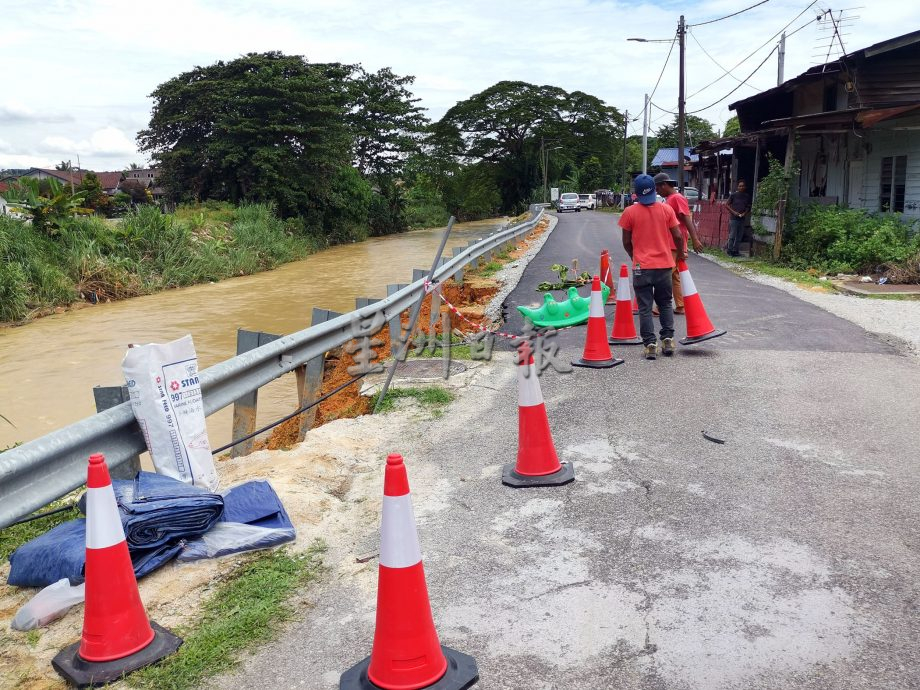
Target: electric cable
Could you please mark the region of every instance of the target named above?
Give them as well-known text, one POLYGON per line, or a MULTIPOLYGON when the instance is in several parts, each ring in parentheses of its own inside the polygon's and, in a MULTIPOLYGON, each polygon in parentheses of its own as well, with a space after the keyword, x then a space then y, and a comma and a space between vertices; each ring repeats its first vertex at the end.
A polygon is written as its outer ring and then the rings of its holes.
POLYGON ((687 28, 715 23, 727 19, 731 18, 753 9, 769 2, 769 0, 760 0, 762 1, 746 8, 725 16, 715 19, 693 24, 687 25, 687 28))
MULTIPOLYGON (((817 4, 818 0, 814 0, 787 24, 773 35, 757 48, 727 71, 729 73, 736 69, 753 57, 758 52, 783 33, 787 28, 793 24, 806 12, 813 6, 817 4)), ((724 74, 689 95, 686 100, 690 99, 722 80, 727 75, 724 74)), ((814 22, 814 19, 810 21, 792 33, 796 33, 806 26, 814 22)))
MULTIPOLYGON (((709 58, 711 62, 724 72, 726 76, 730 76, 736 81, 741 82, 741 80, 736 77, 728 70, 721 65, 703 46, 692 31, 688 31, 691 37, 703 53, 709 58)), ((757 88, 752 85, 747 85, 755 89, 757 88)))

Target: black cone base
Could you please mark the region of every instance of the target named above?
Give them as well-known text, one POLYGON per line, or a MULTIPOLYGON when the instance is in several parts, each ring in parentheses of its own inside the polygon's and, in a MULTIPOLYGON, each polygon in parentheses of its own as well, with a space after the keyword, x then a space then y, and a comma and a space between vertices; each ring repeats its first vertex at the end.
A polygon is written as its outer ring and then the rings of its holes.
POLYGON ((611 368, 624 363, 625 360, 614 358, 603 360, 586 360, 583 358, 578 358, 580 359, 570 361, 573 366, 585 368, 611 368))
MULTIPOLYGON (((445 675, 432 685, 426 686, 424 690, 465 690, 473 686, 479 679, 478 669, 474 658, 442 645, 441 647, 447 661, 447 669, 445 675)), ((371 682, 367 674, 370 660, 370 655, 341 675, 339 690, 381 690, 379 686, 371 682)))
POLYGON ((637 336, 638 337, 627 339, 618 339, 608 338, 608 345, 636 345, 644 343, 641 338, 637 336))
POLYGON ((705 335, 694 337, 686 337, 679 340, 679 344, 685 345, 694 344, 718 337, 726 334, 726 330, 719 330, 717 329, 705 335))
POLYGON ((92 662, 82 659, 79 655, 80 642, 70 645, 57 654, 52 661, 52 665, 56 672, 73 686, 79 688, 86 688, 100 686, 119 679, 125 675, 150 665, 176 652, 183 642, 180 638, 151 620, 155 636, 147 646, 134 654, 116 660, 105 662, 92 662))
POLYGON ((561 463, 561 469, 552 474, 535 476, 529 475, 521 475, 515 471, 515 463, 503 464, 502 479, 503 484, 516 488, 548 486, 560 486, 572 482, 575 478, 573 464, 569 462, 561 463))

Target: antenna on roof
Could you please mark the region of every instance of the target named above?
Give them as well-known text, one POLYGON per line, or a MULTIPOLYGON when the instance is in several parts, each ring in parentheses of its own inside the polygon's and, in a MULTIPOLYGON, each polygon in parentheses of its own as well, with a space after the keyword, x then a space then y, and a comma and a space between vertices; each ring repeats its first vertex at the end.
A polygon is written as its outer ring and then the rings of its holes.
POLYGON ((812 58, 822 60, 825 65, 832 60, 845 56, 847 53, 843 38, 852 35, 851 29, 860 17, 851 13, 863 7, 854 7, 835 10, 819 6, 816 17, 819 29, 819 39, 816 47, 817 53, 813 54, 812 58))

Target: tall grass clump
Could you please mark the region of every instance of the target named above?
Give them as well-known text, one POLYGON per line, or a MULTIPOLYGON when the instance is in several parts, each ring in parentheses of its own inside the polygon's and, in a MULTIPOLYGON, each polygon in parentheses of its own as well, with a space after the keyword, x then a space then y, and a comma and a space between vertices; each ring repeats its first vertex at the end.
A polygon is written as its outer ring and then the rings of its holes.
POLYGON ((287 232, 284 223, 275 215, 273 207, 269 204, 247 204, 239 207, 235 220, 231 226, 232 242, 233 247, 231 252, 237 272, 251 273, 260 270, 265 270, 301 257, 306 253, 303 244, 298 242, 291 233, 287 232))
POLYGON ((23 221, 0 215, 0 321, 18 321, 24 319, 33 311, 42 308, 70 302, 75 298, 73 285, 59 264, 58 250, 51 239, 34 231, 32 226, 23 221))

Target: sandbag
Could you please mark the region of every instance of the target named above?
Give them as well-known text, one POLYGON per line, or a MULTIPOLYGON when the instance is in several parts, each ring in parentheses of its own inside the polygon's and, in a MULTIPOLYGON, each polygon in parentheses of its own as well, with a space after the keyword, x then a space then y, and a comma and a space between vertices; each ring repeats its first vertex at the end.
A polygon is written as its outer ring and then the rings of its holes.
POLYGON ((141 345, 129 348, 122 365, 132 404, 132 409, 141 428, 157 473, 212 490, 217 490, 219 483, 208 440, 196 355, 191 336, 189 335, 169 343, 141 345))

